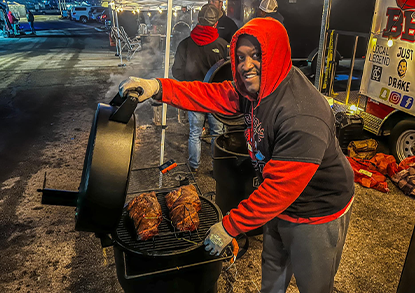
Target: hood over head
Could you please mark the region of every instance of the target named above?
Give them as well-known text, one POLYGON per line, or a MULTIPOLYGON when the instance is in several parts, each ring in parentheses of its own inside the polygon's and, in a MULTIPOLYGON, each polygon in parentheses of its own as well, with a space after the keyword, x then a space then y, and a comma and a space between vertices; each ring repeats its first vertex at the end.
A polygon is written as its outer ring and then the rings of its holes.
POLYGON ((230 48, 231 61, 233 78, 236 88, 240 94, 250 100, 255 100, 246 89, 244 84, 237 70, 236 46, 239 38, 243 35, 250 35, 256 38, 260 44, 261 54, 261 65, 260 88, 257 100, 259 101, 273 92, 287 75, 292 66, 291 57, 291 50, 288 35, 283 25, 274 19, 269 17, 263 18, 254 18, 237 31, 232 38, 230 48))

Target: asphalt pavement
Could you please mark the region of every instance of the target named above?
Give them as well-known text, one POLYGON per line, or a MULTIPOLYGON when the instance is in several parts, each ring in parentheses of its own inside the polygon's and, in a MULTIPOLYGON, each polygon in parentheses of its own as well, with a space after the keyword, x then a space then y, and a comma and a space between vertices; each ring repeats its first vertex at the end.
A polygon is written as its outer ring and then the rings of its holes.
MULTIPOLYGON (((145 48, 130 61, 115 56, 115 47, 110 47, 107 33, 99 31, 99 25, 94 23, 83 24, 60 19, 52 15, 36 15, 35 24, 37 35, 6 39, 0 38, 0 175, 0 292, 76 292, 123 292, 117 278, 112 248, 102 249, 99 241, 93 233, 75 231, 74 207, 48 206, 41 204, 41 195, 37 190, 45 184, 47 188, 78 191, 92 118, 99 102, 109 102, 116 94, 119 82, 131 75, 143 77, 163 77, 163 64, 152 48, 145 48)), ((415 221, 415 201, 404 194, 389 181, 390 193, 383 193, 356 185, 356 193, 348 235, 342 260, 335 282, 335 292, 392 293, 396 291, 415 221)), ((228 270, 223 272, 218 281, 218 293, 234 293, 259 292, 262 236, 249 237, 250 247, 247 253, 228 270)), ((137 138, 134 150, 134 168, 155 167, 159 161, 161 134, 161 128, 153 123, 153 108, 148 102, 136 108, 137 138)), ((169 107, 166 132, 165 159, 174 159, 178 162, 185 162, 187 155, 188 124, 178 122, 176 109, 169 107)), ((207 194, 215 190, 215 182, 211 176, 210 144, 202 143, 202 164, 196 178, 202 193, 207 194)), ((287 292, 298 292, 293 278, 287 292)), ((141 177, 137 180, 152 180, 156 179, 141 177)))

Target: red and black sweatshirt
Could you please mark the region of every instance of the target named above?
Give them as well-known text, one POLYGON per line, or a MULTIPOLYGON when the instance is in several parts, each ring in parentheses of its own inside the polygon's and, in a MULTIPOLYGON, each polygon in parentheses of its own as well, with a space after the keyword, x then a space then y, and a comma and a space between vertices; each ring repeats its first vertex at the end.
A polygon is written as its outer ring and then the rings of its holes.
POLYGON ((335 135, 335 124, 333 112, 325 99, 301 72, 291 64, 291 53, 287 32, 279 22, 270 18, 255 18, 238 30, 232 39, 230 50, 234 82, 215 83, 211 84, 199 82, 179 82, 168 79, 159 79, 162 86, 162 101, 179 108, 199 112, 214 112, 225 114, 245 113, 246 129, 245 133, 253 165, 262 175, 263 182, 250 196, 223 218, 223 226, 230 235, 235 236, 259 227, 276 217, 295 223, 319 224, 328 222, 341 216, 347 211, 351 204, 354 192, 353 171, 341 150, 335 135), (238 38, 243 34, 253 35, 261 45, 261 83, 258 98, 251 98, 236 70, 235 48, 238 38))
POLYGON ((172 67, 172 73, 175 78, 180 81, 192 81, 196 80, 203 81, 206 74, 211 67, 218 61, 227 57, 227 48, 228 42, 219 37, 218 31, 215 27, 207 26, 197 25, 192 31, 189 37, 180 42, 176 51, 174 63, 172 67))

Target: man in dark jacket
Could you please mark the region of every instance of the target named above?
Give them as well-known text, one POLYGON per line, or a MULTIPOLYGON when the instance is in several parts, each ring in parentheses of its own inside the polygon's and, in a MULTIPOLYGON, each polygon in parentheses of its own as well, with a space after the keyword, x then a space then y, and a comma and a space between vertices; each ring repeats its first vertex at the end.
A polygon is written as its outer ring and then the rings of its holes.
POLYGON ((278 4, 276 0, 262 0, 259 6, 257 13, 259 17, 271 17, 275 19, 283 24, 284 20, 284 17, 277 11, 278 7, 278 4))
POLYGON ((29 9, 28 11, 27 9, 27 13, 26 16, 28 21, 30 25, 31 31, 32 34, 36 34, 34 26, 34 16, 29 9))
POLYGON ((206 250, 218 255, 237 235, 263 226, 262 279, 261 293, 285 292, 294 273, 300 293, 328 293, 333 291, 334 277, 338 268, 347 232, 354 195, 354 176, 350 165, 340 149, 335 133, 335 121, 333 113, 325 98, 291 62, 291 52, 287 32, 281 23, 271 18, 255 18, 246 24, 233 36, 230 48, 233 81, 212 84, 196 82, 181 83, 170 79, 133 80, 122 82, 120 90, 121 95, 140 86, 144 89, 141 101, 151 97, 179 108, 197 111, 215 112, 227 115, 245 113, 247 148, 254 167, 258 172, 261 184, 248 198, 244 200, 218 223, 212 226, 205 240, 206 250))
MULTIPOLYGON (((172 69, 172 73, 175 78, 180 81, 203 81, 206 74, 213 65, 220 60, 226 58, 227 54, 227 47, 228 43, 223 39, 219 37, 216 27, 219 17, 219 12, 215 6, 210 4, 205 4, 202 8, 198 15, 198 24, 192 31, 189 37, 181 41, 176 52, 175 59, 172 69)), ((201 137, 206 117, 209 124, 210 133, 212 136, 212 150, 215 137, 223 133, 223 124, 219 121, 210 113, 204 113, 189 111, 188 116, 190 129, 188 146, 189 156, 189 164, 193 172, 197 170, 200 164, 201 148, 201 137)))
POLYGON ((220 37, 224 39, 228 42, 230 42, 234 34, 238 29, 238 28, 234 21, 225 14, 223 8, 223 1, 219 0, 209 0, 209 2, 208 3, 213 5, 219 10, 220 14, 220 18, 219 18, 217 27, 219 34, 220 37))

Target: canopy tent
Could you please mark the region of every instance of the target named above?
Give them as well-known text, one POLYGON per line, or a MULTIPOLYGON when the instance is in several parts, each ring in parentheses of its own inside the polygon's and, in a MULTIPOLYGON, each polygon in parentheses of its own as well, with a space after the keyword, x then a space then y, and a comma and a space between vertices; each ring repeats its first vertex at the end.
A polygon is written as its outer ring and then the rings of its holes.
MULTIPOLYGON (((180 10, 183 6, 192 9, 197 10, 207 2, 206 0, 200 1, 189 1, 183 0, 179 1, 175 1, 175 6, 173 6, 173 0, 167 0, 169 2, 153 0, 117 0, 109 3, 114 12, 115 20, 114 25, 117 26, 117 31, 119 31, 117 13, 121 10, 125 10, 135 12, 141 12, 153 10, 157 10, 161 13, 166 10, 167 14, 166 39, 165 47, 164 68, 164 77, 169 78, 170 50, 170 41, 172 30, 172 17, 173 11, 180 10)), ((162 120, 161 118, 162 129, 160 151, 160 166, 164 163, 165 132, 166 127, 167 105, 163 103, 162 110, 162 120)), ((159 186, 162 187, 162 174, 160 171, 159 186)), ((120 51, 120 56, 121 62, 122 64, 122 56, 120 51)))

